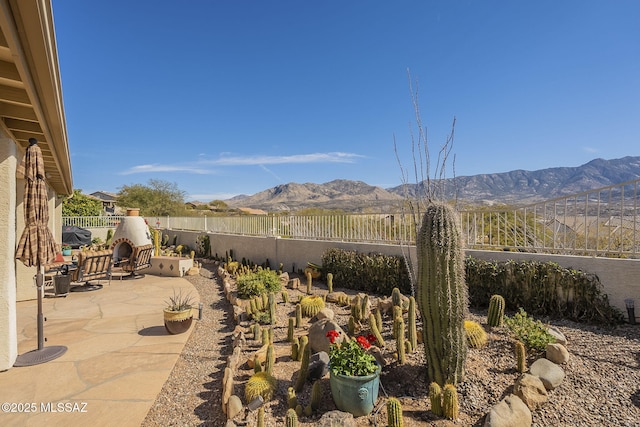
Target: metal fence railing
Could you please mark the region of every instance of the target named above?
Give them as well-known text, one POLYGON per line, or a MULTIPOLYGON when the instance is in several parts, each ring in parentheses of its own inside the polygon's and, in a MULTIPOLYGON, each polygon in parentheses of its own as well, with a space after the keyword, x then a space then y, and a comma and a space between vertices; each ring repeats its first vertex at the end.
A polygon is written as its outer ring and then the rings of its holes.
MULTIPOLYGON (((512 249, 531 252, 543 252, 580 255, 637 257, 640 253, 639 179, 611 186, 517 208, 501 209, 477 209, 460 211, 463 237, 468 248, 479 249, 512 249)), ((256 236, 275 236, 300 239, 380 243, 385 244, 415 244, 416 227, 410 215, 399 213, 381 214, 301 215, 270 215, 178 217, 146 217, 149 224, 158 228, 256 236)), ((97 217, 63 217, 63 225, 76 225, 84 228, 115 227, 120 220, 119 216, 97 217)))

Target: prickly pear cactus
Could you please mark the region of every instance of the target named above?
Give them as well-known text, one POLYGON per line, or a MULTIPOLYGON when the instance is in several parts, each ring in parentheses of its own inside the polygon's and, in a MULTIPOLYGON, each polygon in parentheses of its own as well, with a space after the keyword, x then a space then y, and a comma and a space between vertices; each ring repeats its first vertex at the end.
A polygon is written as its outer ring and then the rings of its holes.
POLYGON ((465 282, 464 256, 458 217, 452 206, 438 202, 430 202, 426 209, 416 240, 418 268, 416 282, 416 299, 422 315, 423 323, 423 339, 429 380, 437 382, 441 386, 447 383, 458 384, 464 380, 464 367, 467 351, 467 342, 464 327, 464 321, 468 308, 467 288, 465 282))

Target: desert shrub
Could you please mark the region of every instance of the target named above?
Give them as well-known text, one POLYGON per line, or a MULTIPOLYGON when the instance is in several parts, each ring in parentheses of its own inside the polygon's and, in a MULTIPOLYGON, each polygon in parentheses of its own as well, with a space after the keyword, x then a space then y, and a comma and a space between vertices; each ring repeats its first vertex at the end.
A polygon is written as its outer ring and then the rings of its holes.
POLYGON ((402 257, 386 255, 378 253, 363 253, 333 248, 325 251, 322 257, 322 269, 324 273, 332 272, 334 285, 356 290, 362 290, 372 293, 390 295, 394 287, 399 288, 404 295, 412 294, 410 280, 406 265, 402 257))
POLYGON ((467 257, 465 264, 470 306, 485 309, 492 295, 497 294, 504 296, 506 309, 514 311, 521 307, 533 315, 554 316, 580 321, 590 321, 609 324, 622 322, 624 318, 620 310, 610 305, 607 296, 602 290, 602 286, 597 275, 569 268, 565 268, 553 262, 519 261, 510 260, 505 262, 488 261, 467 257))
POLYGON ((505 316, 504 323, 517 340, 521 341, 529 348, 544 351, 549 343, 555 342, 555 338, 550 334, 545 326, 540 321, 527 316, 529 315, 521 308, 511 317, 505 316))
POLYGON ((239 275, 236 280, 236 283, 239 297, 245 299, 260 295, 267 292, 275 292, 280 290, 281 284, 277 272, 270 270, 259 269, 257 271, 239 275))

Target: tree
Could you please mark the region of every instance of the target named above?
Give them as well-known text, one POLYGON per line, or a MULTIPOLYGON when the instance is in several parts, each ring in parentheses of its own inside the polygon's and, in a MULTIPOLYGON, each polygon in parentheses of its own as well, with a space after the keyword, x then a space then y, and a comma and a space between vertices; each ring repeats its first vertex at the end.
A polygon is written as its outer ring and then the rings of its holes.
POLYGON ((64 200, 62 206, 62 216, 97 216, 101 215, 103 208, 101 201, 86 195, 82 194, 82 190, 78 189, 75 189, 72 196, 64 200))
POLYGON ((117 195, 117 202, 118 206, 129 208, 140 208, 140 214, 143 216, 181 216, 185 215, 185 193, 178 188, 176 184, 161 180, 149 179, 148 185, 136 184, 121 187, 117 195))
POLYGON ((226 202, 217 199, 209 202, 209 206, 213 209, 219 211, 224 211, 229 209, 229 207, 226 202))

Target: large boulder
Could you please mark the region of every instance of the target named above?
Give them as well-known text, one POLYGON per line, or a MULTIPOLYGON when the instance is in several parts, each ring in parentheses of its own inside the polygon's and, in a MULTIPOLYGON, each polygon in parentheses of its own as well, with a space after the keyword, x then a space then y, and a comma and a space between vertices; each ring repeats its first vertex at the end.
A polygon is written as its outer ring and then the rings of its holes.
POLYGON ((561 344, 557 343, 549 343, 546 348, 546 358, 552 362, 558 364, 564 364, 568 362, 569 358, 569 353, 565 346, 561 344))
POLYGON ((530 410, 518 396, 511 394, 492 407, 485 419, 484 427, 512 427, 516 426, 521 427, 528 427, 532 425, 532 415, 530 410))
POLYGON ((340 334, 336 339, 336 343, 340 343, 345 339, 346 335, 337 322, 329 318, 325 318, 315 322, 310 326, 308 336, 309 343, 312 353, 324 352, 329 353, 330 346, 330 342, 326 335, 331 330, 335 330, 340 334))
POLYGON ((519 377, 514 386, 514 394, 520 398, 527 406, 531 410, 535 410, 548 400, 547 390, 539 377, 526 373, 524 373, 519 377))
POLYGON ((540 358, 533 363, 530 368, 530 373, 540 378, 547 390, 552 390, 561 384, 565 376, 565 372, 561 367, 547 359, 543 358, 540 358))

